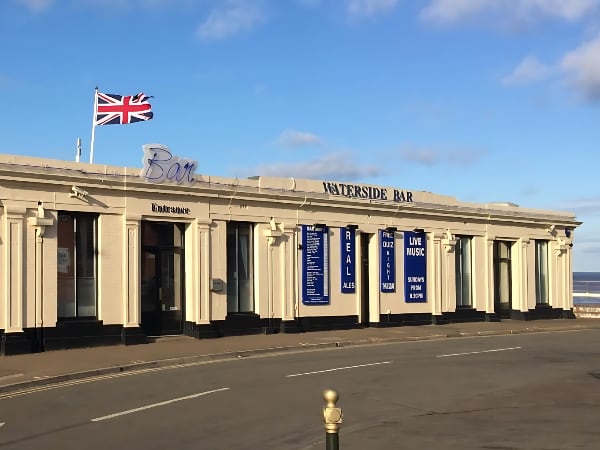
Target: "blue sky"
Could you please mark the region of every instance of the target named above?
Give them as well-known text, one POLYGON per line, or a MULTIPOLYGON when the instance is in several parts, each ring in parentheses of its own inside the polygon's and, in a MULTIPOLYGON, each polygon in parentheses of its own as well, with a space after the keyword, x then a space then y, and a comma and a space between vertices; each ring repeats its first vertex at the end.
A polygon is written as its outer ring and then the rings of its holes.
POLYGON ((270 175, 358 182, 439 193, 474 202, 510 201, 525 207, 571 211, 585 224, 575 234, 574 271, 600 271, 600 157, 598 153, 600 106, 600 0, 3 0, 0 4, 0 93, 1 153, 74 160, 76 138, 83 139, 83 160, 88 161, 95 85, 101 92, 126 95, 142 92, 152 96, 154 119, 148 122, 96 127, 94 162, 140 168, 143 143, 166 143, 175 154, 199 161, 199 174, 239 177, 270 175))

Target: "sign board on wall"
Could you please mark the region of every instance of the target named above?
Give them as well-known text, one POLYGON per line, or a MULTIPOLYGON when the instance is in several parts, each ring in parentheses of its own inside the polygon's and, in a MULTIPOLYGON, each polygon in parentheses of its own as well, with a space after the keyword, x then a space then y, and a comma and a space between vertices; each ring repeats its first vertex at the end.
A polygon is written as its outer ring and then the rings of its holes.
POLYGON ((340 228, 341 260, 341 293, 355 293, 356 281, 356 270, 355 257, 356 253, 355 238, 355 230, 347 228, 340 228))
POLYGON ((423 303, 427 302, 426 287, 426 236, 424 232, 404 232, 404 240, 405 284, 405 301, 409 303, 423 303))
POLYGON ((385 293, 396 292, 396 287, 395 280, 396 276, 395 269, 395 233, 382 230, 379 231, 380 237, 380 292, 385 293))
POLYGON ((144 144, 143 149, 144 156, 142 157, 143 168, 140 175, 145 182, 152 183, 161 183, 166 182, 191 185, 195 182, 195 171, 198 166, 197 161, 185 159, 172 154, 170 150, 167 146, 160 144, 144 144))
POLYGON ((302 228, 302 301, 304 305, 320 305, 329 304, 329 252, 328 231, 327 227, 321 228, 317 228, 313 226, 303 225, 302 228))

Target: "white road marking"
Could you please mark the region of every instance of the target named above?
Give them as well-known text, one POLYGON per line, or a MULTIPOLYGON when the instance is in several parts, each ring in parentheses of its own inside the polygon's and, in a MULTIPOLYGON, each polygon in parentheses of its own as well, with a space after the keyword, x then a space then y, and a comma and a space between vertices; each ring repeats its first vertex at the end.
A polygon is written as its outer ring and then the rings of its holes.
POLYGON ((231 388, 225 387, 227 388, 222 388, 198 393, 183 397, 173 399, 132 409, 108 415, 97 418, 91 419, 92 422, 97 422, 110 419, 121 416, 134 413, 153 408, 170 404, 176 402, 192 399, 213 393, 229 390, 231 388))
POLYGON ((302 376, 336 371, 357 368, 372 366, 387 364, 391 364, 391 361, 386 361, 382 362, 350 366, 336 368, 310 372, 294 374, 286 375, 286 378, 302 376))
POLYGON ((15 374, 8 375, 2 376, 0 376, 0 380, 6 380, 21 377, 25 375, 22 373, 17 373, 15 374))
POLYGON ((520 345, 517 347, 511 347, 507 348, 493 349, 480 351, 468 352, 460 353, 448 354, 438 355, 435 357, 439 358, 446 357, 459 356, 486 353, 504 351, 521 349, 520 345))
POLYGON ((5 422, 1 422, 0 424, 0 428, 1 427, 5 425, 5 422))

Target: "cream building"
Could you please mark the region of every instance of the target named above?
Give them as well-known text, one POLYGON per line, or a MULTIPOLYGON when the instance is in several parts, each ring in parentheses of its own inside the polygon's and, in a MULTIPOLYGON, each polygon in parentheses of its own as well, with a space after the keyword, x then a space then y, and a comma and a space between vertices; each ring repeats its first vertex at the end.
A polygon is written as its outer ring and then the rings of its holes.
POLYGON ((0 325, 1 353, 5 355, 61 348, 145 342, 150 335, 184 334, 200 338, 234 334, 289 332, 369 326, 391 326, 505 319, 572 318, 572 241, 575 228, 581 224, 569 213, 521 208, 511 203, 466 204, 451 197, 401 188, 287 178, 253 177, 244 180, 195 174, 197 163, 174 156, 166 147, 157 144, 144 146, 144 167, 126 168, 0 154, 0 325))

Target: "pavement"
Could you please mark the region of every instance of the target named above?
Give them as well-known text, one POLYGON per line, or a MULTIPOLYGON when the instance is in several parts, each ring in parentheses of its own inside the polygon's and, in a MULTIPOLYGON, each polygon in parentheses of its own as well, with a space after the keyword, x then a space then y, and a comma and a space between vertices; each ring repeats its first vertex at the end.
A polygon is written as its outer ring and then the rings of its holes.
POLYGON ((600 329, 600 318, 579 318, 529 321, 507 320, 496 322, 472 322, 456 324, 411 326, 324 331, 289 334, 284 333, 225 337, 209 339, 197 339, 185 336, 168 336, 157 338, 151 343, 127 346, 110 346, 63 350, 57 350, 25 355, 0 356, 0 393, 12 392, 33 387, 122 372, 177 365, 229 359, 262 354, 273 354, 314 349, 352 346, 378 343, 457 338, 465 337, 594 329, 600 329))

